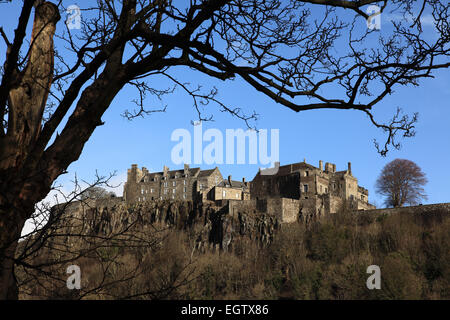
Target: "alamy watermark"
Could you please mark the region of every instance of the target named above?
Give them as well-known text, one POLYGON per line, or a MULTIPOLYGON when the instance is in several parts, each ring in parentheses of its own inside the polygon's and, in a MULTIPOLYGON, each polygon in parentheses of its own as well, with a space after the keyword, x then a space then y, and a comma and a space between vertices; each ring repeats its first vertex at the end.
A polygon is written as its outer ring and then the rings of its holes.
POLYGON ((261 129, 257 131, 252 129, 225 129, 225 140, 223 132, 215 128, 206 129, 203 133, 203 126, 201 121, 196 121, 193 127, 193 135, 186 129, 177 129, 172 132, 171 137, 171 141, 179 142, 172 148, 171 155, 171 159, 174 164, 219 164, 257 164, 266 165, 270 164, 275 167, 271 169, 272 171, 279 166, 279 129, 270 129, 270 155, 269 152, 269 133, 267 129, 261 129), (204 142, 209 142, 204 147, 204 142))
POLYGON ((78 5, 69 5, 71 6, 67 7, 66 12, 68 15, 66 22, 67 27, 71 30, 74 29, 81 29, 81 11, 78 5))
POLYGON ((77 265, 71 265, 67 267, 66 273, 71 275, 67 278, 66 285, 69 290, 77 289, 81 289, 81 270, 79 266, 77 265))
POLYGON ((375 30, 373 29, 380 30, 381 28, 381 9, 379 6, 375 5, 371 5, 366 9, 366 13, 370 16, 367 19, 367 27, 371 30, 375 30))
POLYGON ((381 271, 379 266, 375 265, 369 265, 366 272, 372 275, 366 280, 366 285, 369 290, 377 289, 381 289, 381 271))

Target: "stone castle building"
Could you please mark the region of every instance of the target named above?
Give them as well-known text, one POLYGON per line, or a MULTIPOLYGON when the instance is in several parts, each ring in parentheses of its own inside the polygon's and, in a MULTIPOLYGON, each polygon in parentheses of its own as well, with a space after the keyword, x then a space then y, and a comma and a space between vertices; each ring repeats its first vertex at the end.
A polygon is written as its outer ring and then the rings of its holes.
POLYGON ((266 175, 259 171, 256 175, 251 183, 251 198, 256 200, 267 198, 287 198, 299 200, 300 208, 318 215, 325 213, 335 213, 345 199, 351 208, 357 210, 365 210, 376 208, 368 202, 368 190, 358 185, 358 180, 352 174, 350 161, 346 170, 340 171, 336 171, 336 165, 331 163, 325 163, 325 167, 323 167, 323 161, 319 161, 319 167, 312 166, 305 161, 281 166, 277 162, 278 170, 275 174, 266 175))
POLYGON ((242 182, 231 180, 231 176, 224 180, 220 171, 217 167, 213 169, 205 170, 198 168, 190 168, 189 165, 184 165, 184 169, 170 171, 168 167, 164 166, 163 171, 151 173, 144 167, 140 170, 135 163, 128 171, 127 181, 124 186, 124 199, 127 203, 142 202, 156 200, 188 200, 192 201, 217 200, 246 200, 250 199, 249 183, 244 180, 242 182))
POLYGON ((251 182, 231 180, 231 176, 224 180, 218 167, 207 170, 203 170, 185 165, 183 169, 171 170, 164 165, 163 171, 151 173, 144 167, 140 170, 135 163, 128 171, 128 176, 124 188, 124 200, 128 203, 136 203, 157 200, 181 200, 198 202, 215 201, 219 206, 229 203, 228 207, 237 212, 242 209, 249 210, 254 207, 254 212, 269 213, 274 213, 281 210, 280 215, 291 221, 297 216, 319 217, 324 214, 337 212, 344 202, 353 210, 368 210, 376 208, 368 202, 368 190, 358 185, 358 180, 352 174, 350 161, 346 170, 336 171, 335 164, 319 162, 319 167, 303 162, 281 166, 277 163, 278 170, 267 174, 260 170, 251 182))
POLYGON ((168 167, 164 166, 163 171, 151 173, 144 167, 140 170, 135 163, 128 170, 127 181, 124 186, 124 199, 129 203, 156 200, 185 200, 200 201, 205 199, 210 189, 224 179, 223 178, 218 168, 207 170, 202 170, 199 168, 190 168, 189 165, 184 165, 184 169, 170 171, 168 167))
POLYGON ((212 196, 209 198, 212 200, 250 200, 250 186, 248 182, 246 182, 244 178, 240 181, 231 180, 231 176, 228 176, 228 179, 225 179, 222 181, 212 189, 212 196))

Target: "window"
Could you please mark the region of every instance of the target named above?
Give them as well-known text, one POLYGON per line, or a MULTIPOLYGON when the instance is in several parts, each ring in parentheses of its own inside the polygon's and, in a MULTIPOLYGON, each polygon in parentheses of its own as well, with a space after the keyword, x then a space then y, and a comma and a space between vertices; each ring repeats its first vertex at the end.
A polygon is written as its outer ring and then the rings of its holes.
POLYGON ((240 194, 236 193, 236 198, 239 199, 239 195, 240 194))
POLYGON ((223 196, 225 199, 226 195, 226 190, 223 190, 223 196))
POLYGON ((164 194, 167 194, 168 193, 168 189, 164 189, 164 194))
POLYGON ((186 185, 186 180, 183 180, 183 184, 186 185))
POLYGON ((153 193, 154 191, 153 187, 152 189, 151 187, 150 192, 153 193))
POLYGON ((309 176, 309 172, 307 171, 305 171, 305 176, 309 176))
POLYGON ((145 197, 143 197, 143 201, 145 201, 145 197))
POLYGON ((172 185, 175 186, 176 186, 176 181, 173 181, 172 185))
POLYGON ((304 191, 305 193, 308 192, 308 186, 306 183, 304 186, 304 191))
POLYGON ((183 194, 183 199, 186 199, 186 194, 183 194))
POLYGON ((174 188, 172 191, 173 195, 174 194, 176 193, 176 189, 174 188))
POLYGON ((186 193, 187 189, 188 188, 184 187, 183 192, 186 193))
POLYGON ((325 188, 325 193, 328 193, 328 188, 325 188))
POLYGON ((167 187, 168 186, 167 182, 164 182, 164 187, 167 187))

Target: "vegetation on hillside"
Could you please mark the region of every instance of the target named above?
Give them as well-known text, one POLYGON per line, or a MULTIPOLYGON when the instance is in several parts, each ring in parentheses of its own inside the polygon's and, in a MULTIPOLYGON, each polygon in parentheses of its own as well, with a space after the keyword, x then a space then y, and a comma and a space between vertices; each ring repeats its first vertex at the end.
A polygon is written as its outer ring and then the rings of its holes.
MULTIPOLYGON (((152 246, 131 246, 117 245, 99 246, 90 254, 73 262, 82 268, 82 290, 68 290, 64 284, 68 276, 63 269, 59 274, 52 273, 45 277, 33 277, 18 270, 16 274, 20 283, 21 298, 117 299, 121 298, 140 299, 450 299, 450 219, 447 213, 435 211, 418 214, 403 214, 383 215, 359 213, 348 213, 342 211, 307 225, 301 222, 281 226, 270 245, 264 246, 254 239, 247 238, 235 239, 229 252, 209 249, 205 252, 193 251, 194 235, 193 230, 151 226, 147 226, 146 233, 152 236, 152 246), (366 273, 368 265, 378 265, 381 269, 381 289, 368 290, 366 281, 370 274, 366 273)), ((38 258, 43 261, 56 252, 48 251, 45 255, 41 254, 38 258)))

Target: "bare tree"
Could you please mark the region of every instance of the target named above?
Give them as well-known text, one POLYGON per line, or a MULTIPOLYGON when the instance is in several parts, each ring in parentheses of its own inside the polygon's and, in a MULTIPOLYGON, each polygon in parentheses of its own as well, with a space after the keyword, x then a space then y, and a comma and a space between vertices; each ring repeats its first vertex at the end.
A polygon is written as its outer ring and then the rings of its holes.
POLYGON ((378 193, 386 197, 385 201, 385 205, 389 207, 400 207, 406 204, 417 205, 421 199, 427 199, 423 186, 428 182, 425 175, 417 164, 409 160, 403 159, 396 159, 386 164, 376 182, 376 189, 378 193))
POLYGON ((63 194, 57 185, 53 190, 63 201, 53 206, 46 202, 40 202, 32 217, 34 227, 20 238, 14 261, 17 282, 21 298, 73 299, 106 298, 112 299, 141 298, 161 299, 173 296, 179 287, 183 286, 193 279, 193 259, 186 259, 187 253, 175 260, 170 258, 165 250, 174 250, 166 247, 168 237, 175 233, 162 221, 151 221, 149 212, 138 206, 127 207, 121 198, 104 198, 105 187, 112 187, 109 182, 113 175, 106 177, 97 175, 95 180, 89 183, 83 181, 86 187, 81 187, 81 182, 75 177, 73 191, 63 194), (68 277, 66 270, 69 265, 76 265, 80 268, 83 280, 79 289, 69 290, 66 282, 68 277))
POLYGON ((417 85, 421 78, 432 77, 435 70, 449 67, 449 5, 447 1, 427 0, 364 1, 330 0, 193 0, 173 3, 169 0, 146 0, 100 1, 83 11, 82 29, 76 32, 61 24, 57 27, 63 5, 40 0, 24 0, 13 39, 0 28, 0 35, 7 45, 0 88, 0 298, 16 298, 17 294, 13 273, 14 265, 13 257, 23 224, 33 214, 35 205, 47 195, 55 179, 66 171, 69 165, 78 159, 86 142, 98 126, 103 125, 101 118, 123 86, 133 86, 137 91, 136 108, 124 114, 130 118, 157 111, 144 108, 149 95, 161 99, 178 87, 191 97, 200 119, 210 119, 202 113, 204 104, 212 103, 247 122, 255 118, 255 113, 247 115, 238 106, 228 106, 218 99, 216 87, 204 91, 200 85, 192 85, 174 75, 173 69, 183 67, 222 80, 243 79, 247 84, 280 104, 297 112, 325 108, 360 110, 367 115, 372 124, 386 132, 386 142, 379 150, 384 156, 389 146, 400 147, 395 135, 413 136, 417 114, 410 117, 397 111, 390 122, 382 123, 375 119, 371 109, 398 86, 417 85), (405 18, 392 23, 390 33, 385 35, 366 28, 365 6, 377 3, 383 12, 389 10, 405 18), (428 38, 422 29, 421 19, 424 12, 433 16, 436 36, 428 38), (35 14, 30 42, 24 46, 27 27, 34 7, 35 14), (160 88, 156 85, 162 77, 171 81, 175 87, 160 88), (54 49, 54 37, 66 43, 54 49), (341 53, 336 55, 337 44, 341 53))

